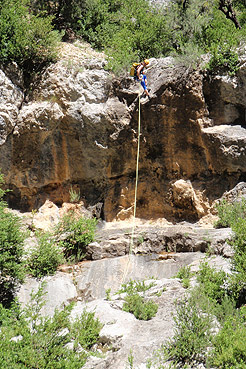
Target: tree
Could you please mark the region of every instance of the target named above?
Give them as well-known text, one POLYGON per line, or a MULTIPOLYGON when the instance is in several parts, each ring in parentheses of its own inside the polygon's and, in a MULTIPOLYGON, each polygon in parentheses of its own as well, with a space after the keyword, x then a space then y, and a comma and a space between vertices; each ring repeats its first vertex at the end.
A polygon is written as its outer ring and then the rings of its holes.
POLYGON ((53 16, 53 22, 56 28, 60 29, 58 30, 72 28, 75 32, 81 26, 83 17, 84 16, 87 0, 49 0, 51 1, 43 0, 35 0, 30 2, 29 6, 31 10, 37 15, 41 12, 45 12, 49 15, 53 16))
POLYGON ((235 12, 233 8, 232 1, 230 0, 220 0, 219 3, 219 10, 223 12, 226 16, 226 18, 231 20, 234 24, 236 28, 241 29, 241 26, 238 20, 235 12))
POLYGON ((30 75, 30 72, 36 72, 39 70, 47 63, 56 59, 56 47, 61 39, 59 32, 53 30, 52 17, 48 16, 43 17, 42 14, 35 15, 31 13, 27 1, 29 0, 2 0, 0 3, 0 63, 8 63, 14 61, 27 72, 26 75, 30 75))

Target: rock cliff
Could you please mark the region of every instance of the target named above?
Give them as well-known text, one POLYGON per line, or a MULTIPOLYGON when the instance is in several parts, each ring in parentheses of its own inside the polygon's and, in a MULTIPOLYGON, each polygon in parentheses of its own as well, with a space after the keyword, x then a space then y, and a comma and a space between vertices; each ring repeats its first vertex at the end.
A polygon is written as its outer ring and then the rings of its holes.
MULTIPOLYGON (((105 61, 103 54, 96 53, 86 44, 65 44, 61 46, 59 61, 48 67, 31 87, 29 91, 24 93, 21 75, 15 66, 0 72, 0 167, 5 176, 6 187, 13 189, 8 198, 10 206, 24 210, 38 208, 48 199, 59 205, 68 200, 71 187, 80 192, 86 206, 102 202, 102 215, 107 221, 128 218, 132 213, 134 199, 139 107, 138 95, 142 88, 128 76, 117 78, 104 69, 105 61)), ((141 122, 140 155, 137 212, 138 217, 148 219, 165 218, 169 220, 196 220, 212 212, 214 201, 246 178, 246 124, 245 119, 246 97, 246 63, 242 61, 237 77, 214 76, 209 77, 199 70, 192 70, 174 63, 173 58, 151 59, 151 66, 147 72, 148 84, 151 89, 151 100, 141 99, 140 115, 141 122)))

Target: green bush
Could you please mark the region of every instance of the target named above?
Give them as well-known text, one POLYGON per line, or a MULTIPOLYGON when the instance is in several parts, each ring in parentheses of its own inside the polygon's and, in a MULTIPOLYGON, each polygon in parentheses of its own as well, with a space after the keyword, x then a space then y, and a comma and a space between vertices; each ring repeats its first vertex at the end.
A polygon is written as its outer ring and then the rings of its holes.
POLYGON ((220 46, 222 45, 217 45, 216 47, 211 50, 211 57, 209 62, 207 66, 207 69, 213 73, 221 73, 225 72, 229 74, 230 76, 234 76, 239 69, 239 57, 236 51, 231 48, 231 47, 227 45, 223 47, 220 46))
POLYGON ((168 43, 170 30, 166 25, 164 14, 158 10, 154 9, 148 1, 142 0, 137 1, 131 0, 120 1, 118 0, 92 0, 87 2, 87 7, 81 27, 78 33, 95 47, 101 49, 105 49, 108 56, 108 68, 113 69, 116 73, 128 66, 134 61, 149 57, 157 57, 166 53, 170 48, 168 43))
POLYGON ((86 251, 86 246, 94 240, 96 224, 97 224, 97 219, 92 217, 92 219, 81 217, 78 218, 72 211, 70 214, 64 216, 57 226, 55 233, 58 240, 58 245, 63 248, 64 254, 66 259, 69 260, 79 261, 83 259, 86 251))
POLYGON ((246 361, 246 336, 245 321, 238 314, 237 316, 229 317, 226 321, 222 328, 219 332, 215 337, 213 343, 213 348, 209 359, 209 363, 217 368, 226 369, 244 369, 246 361))
POLYGON ((227 294, 227 290, 225 286, 225 284, 227 281, 227 276, 225 272, 221 270, 217 271, 213 268, 209 266, 207 262, 204 262, 200 264, 200 268, 197 276, 197 280, 199 283, 200 288, 201 292, 211 300, 211 302, 221 303, 224 298, 227 294))
POLYGON ((156 284, 153 282, 146 284, 144 280, 140 281, 130 280, 129 282, 122 284, 120 289, 115 293, 119 294, 124 293, 127 295, 124 298, 125 301, 123 305, 123 310, 132 313, 137 319, 142 320, 149 320, 156 315, 158 309, 158 305, 151 300, 146 300, 144 297, 140 296, 140 292, 144 293, 156 284))
POLYGON ((33 294, 30 305, 26 309, 13 308, 10 312, 0 306, 0 319, 2 323, 0 331, 0 365, 1 369, 18 368, 61 369, 82 369, 90 352, 78 351, 75 343, 73 349, 69 349, 66 345, 74 340, 79 341, 77 335, 85 337, 89 336, 90 344, 95 343, 98 336, 101 325, 98 321, 94 319, 94 315, 84 311, 81 316, 72 324, 70 320, 70 316, 72 305, 65 307, 61 310, 55 312, 53 317, 44 317, 40 315, 40 311, 43 305, 43 290, 41 289, 37 294, 33 294), (12 340, 13 337, 17 337, 17 340, 12 340), (89 324, 85 324, 84 319, 87 323, 89 324))
POLYGON ((28 258, 27 262, 27 266, 29 271, 32 276, 40 278, 46 275, 51 275, 55 273, 58 267, 64 260, 61 248, 56 245, 54 239, 50 233, 42 233, 38 235, 38 244, 31 252, 28 258))
POLYGON ((234 249, 234 256, 232 260, 232 264, 234 272, 232 280, 231 288, 235 299, 237 302, 237 306, 241 306, 241 305, 246 303, 246 219, 239 218, 233 225, 232 229, 234 232, 234 236, 232 242, 231 242, 234 249))
POLYGON ((207 348, 210 344, 211 338, 210 330, 212 326, 212 316, 207 311, 205 315, 198 304, 198 300, 193 298, 185 298, 177 303, 177 308, 176 315, 174 318, 175 325, 173 337, 166 346, 167 355, 166 359, 170 359, 177 363, 188 363, 203 362, 205 361, 207 348))
POLYGON ((56 47, 61 38, 58 32, 53 30, 52 21, 52 17, 48 16, 43 17, 38 15, 36 16, 29 11, 28 4, 28 0, 3 0, 0 5, 0 62, 5 63, 12 61, 16 62, 26 71, 33 71, 37 72, 45 63, 55 60, 56 56, 56 47))
POLYGON ((149 320, 156 315, 158 309, 158 305, 151 300, 145 301, 143 297, 136 293, 132 293, 134 294, 130 294, 125 297, 125 301, 123 305, 123 309, 124 311, 132 313, 137 319, 142 320, 149 320))
POLYGON ((152 282, 147 284, 146 285, 145 280, 131 280, 130 278, 129 282, 125 283, 122 284, 120 289, 117 292, 117 294, 125 293, 130 294, 132 294, 140 292, 145 292, 151 288, 151 287, 155 286, 155 282, 152 282))
POLYGON ((191 278, 193 274, 190 269, 192 268, 189 266, 185 266, 180 268, 176 276, 176 278, 182 279, 181 280, 182 284, 184 288, 188 288, 190 285, 190 278, 191 278))
MULTIPOLYGON (((16 287, 23 281, 24 277, 23 260, 22 262, 24 250, 23 246, 25 235, 21 229, 20 219, 8 211, 6 203, 2 200, 2 196, 6 193, 1 188, 0 193, 0 303, 6 305, 13 299, 16 287)), ((0 184, 3 184, 3 177, 0 172, 0 184)))
POLYGON ((71 330, 71 335, 75 341, 75 345, 81 344, 79 345, 85 349, 89 349, 98 341, 100 330, 102 329, 103 325, 99 320, 98 318, 95 318, 95 313, 84 310, 82 314, 78 317, 75 320, 72 325, 71 330))
POLYGON ((220 227, 231 227, 237 222, 239 218, 246 218, 246 199, 243 198, 241 201, 236 201, 232 203, 227 202, 225 199, 221 200, 219 204, 218 204, 216 208, 217 210, 219 219, 215 225, 215 226, 220 227))
POLYGON ((29 5, 34 14, 38 14, 42 12, 46 14, 52 15, 54 19, 53 21, 57 28, 61 30, 62 29, 67 29, 71 28, 75 31, 80 27, 84 14, 86 0, 72 0, 68 1, 60 0, 34 0, 36 1, 31 1, 29 5))

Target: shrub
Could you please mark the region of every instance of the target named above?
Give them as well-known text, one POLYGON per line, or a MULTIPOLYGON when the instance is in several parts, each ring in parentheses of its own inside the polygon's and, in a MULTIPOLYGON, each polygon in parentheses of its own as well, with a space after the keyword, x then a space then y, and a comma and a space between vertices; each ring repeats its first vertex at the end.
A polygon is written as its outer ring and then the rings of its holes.
POLYGON ((209 359, 209 363, 213 366, 223 369, 244 369, 246 361, 246 336, 245 321, 239 315, 227 318, 226 322, 214 339, 213 344, 213 348, 209 359))
POLYGON ((70 198, 70 202, 74 203, 78 203, 80 200, 80 190, 77 191, 72 188, 72 185, 69 191, 70 198))
POLYGON ((181 280, 182 284, 184 288, 188 288, 190 285, 190 278, 191 278, 193 274, 190 269, 192 268, 189 266, 185 266, 180 268, 176 276, 176 278, 182 279, 181 280))
POLYGON ((37 247, 32 250, 28 258, 27 262, 28 266, 28 271, 29 269, 31 275, 39 278, 46 275, 51 275, 55 273, 58 267, 64 260, 61 248, 56 245, 54 239, 51 234, 47 233, 42 233, 38 235, 38 243, 37 247))
POLYGON ((58 245, 63 248, 64 254, 67 260, 74 258, 75 261, 79 261, 83 259, 86 251, 86 246, 94 240, 95 230, 97 222, 96 218, 88 219, 90 218, 78 217, 72 212, 69 214, 64 216, 58 225, 56 229, 56 234, 58 241, 58 245))
POLYGON ((246 219, 241 219, 239 218, 236 223, 231 227, 234 232, 234 236, 232 241, 232 245, 234 249, 234 256, 232 262, 233 268, 235 272, 232 279, 232 286, 231 286, 234 297, 237 301, 237 305, 239 306, 246 303, 246 219))
MULTIPOLYGON (((6 203, 2 200, 2 196, 6 193, 3 189, 0 192, 0 302, 5 305, 10 303, 14 296, 16 287, 24 280, 24 273, 22 257, 24 252, 23 247, 25 236, 21 228, 20 219, 8 211, 6 203)), ((3 177, 0 173, 0 184, 3 184, 3 177)))
POLYGON ((212 302, 221 303, 223 299, 227 294, 227 290, 225 286, 225 282, 227 281, 227 276, 225 272, 221 270, 222 271, 217 271, 213 268, 210 267, 207 262, 203 262, 200 266, 199 272, 197 276, 197 281, 199 282, 200 286, 201 293, 202 293, 209 298, 212 302))
POLYGON ((239 69, 239 57, 236 51, 231 48, 231 47, 227 45, 223 47, 220 46, 222 45, 217 46, 211 50, 211 57, 209 62, 207 66, 207 69, 213 73, 221 73, 225 72, 229 74, 230 76, 234 76, 239 69))
POLYGON ((98 341, 100 330, 102 329, 103 325, 99 320, 98 318, 95 318, 95 313, 84 310, 82 314, 78 317, 75 320, 72 325, 71 330, 71 335, 75 341, 75 345, 81 344, 79 345, 85 349, 89 349, 98 341))
POLYGON ((125 293, 130 294, 141 292, 144 292, 148 290, 155 285, 155 282, 153 282, 146 284, 144 280, 131 280, 130 278, 130 281, 121 285, 121 287, 117 292, 117 294, 125 293))
POLYGON ((196 299, 190 298, 186 298, 178 302, 176 315, 174 318, 175 325, 174 336, 166 346, 167 357, 177 363, 184 363, 205 362, 205 355, 207 348, 210 344, 211 338, 210 330, 212 325, 212 319, 209 313, 204 314, 198 305, 196 299))
POLYGON ((48 16, 36 16, 30 12, 27 4, 28 0, 2 0, 0 7, 0 62, 4 63, 14 61, 18 63, 21 67, 30 72, 34 70, 36 71, 46 63, 55 59, 56 57, 56 47, 60 39, 58 32, 53 30, 52 21, 52 17, 48 16))
POLYGON ((17 368, 61 369, 80 369, 85 364, 88 354, 83 351, 68 348, 67 344, 75 338, 73 334, 74 332, 80 336, 89 337, 91 343, 96 341, 100 329, 98 320, 95 320, 93 314, 84 312, 74 323, 70 323, 70 316, 72 305, 65 307, 61 311, 56 310, 53 317, 44 317, 40 315, 40 311, 43 305, 43 287, 36 294, 32 294, 31 302, 28 307, 19 311, 15 308, 10 312, 0 308, 0 317, 2 317, 2 323, 0 333, 0 365, 1 369, 17 368), (88 324, 84 324, 84 319, 88 324), (13 341, 13 337, 18 338, 13 341), (94 335, 92 334, 95 329, 94 335))
POLYGON ((156 284, 152 282, 146 285, 144 280, 142 281, 137 281, 131 280, 123 285, 122 283, 120 290, 116 294, 126 293, 125 300, 123 306, 123 310, 132 313, 137 319, 142 320, 149 320, 156 315, 158 309, 158 305, 151 300, 145 300, 144 297, 140 296, 140 292, 144 293, 156 284))
POLYGON ((134 314, 135 317, 140 320, 149 320, 156 315, 158 309, 158 305, 151 300, 145 301, 143 297, 136 293, 135 293, 128 295, 125 297, 125 301, 123 305, 123 310, 130 313, 134 314))
POLYGON ((231 227, 237 222, 239 218, 245 218, 246 216, 246 199, 243 198, 241 201, 236 201, 232 203, 227 202, 225 199, 221 200, 219 204, 218 204, 216 208, 217 208, 219 219, 216 224, 217 227, 231 227))

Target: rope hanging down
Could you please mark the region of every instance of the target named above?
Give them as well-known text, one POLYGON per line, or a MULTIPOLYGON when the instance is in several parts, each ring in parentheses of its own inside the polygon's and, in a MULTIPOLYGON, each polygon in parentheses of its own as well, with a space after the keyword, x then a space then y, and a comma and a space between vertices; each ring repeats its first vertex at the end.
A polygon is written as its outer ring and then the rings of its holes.
POLYGON ((140 143, 141 122, 140 107, 141 107, 140 100, 140 91, 138 96, 139 98, 139 105, 138 124, 138 138, 137 151, 136 170, 135 190, 134 206, 133 217, 133 223, 131 237, 130 241, 129 256, 128 261, 123 278, 123 283, 125 280, 125 278, 128 271, 130 259, 131 253, 132 255, 133 245, 133 241, 135 229, 136 208, 137 200, 137 193, 138 181, 139 163, 140 143))

